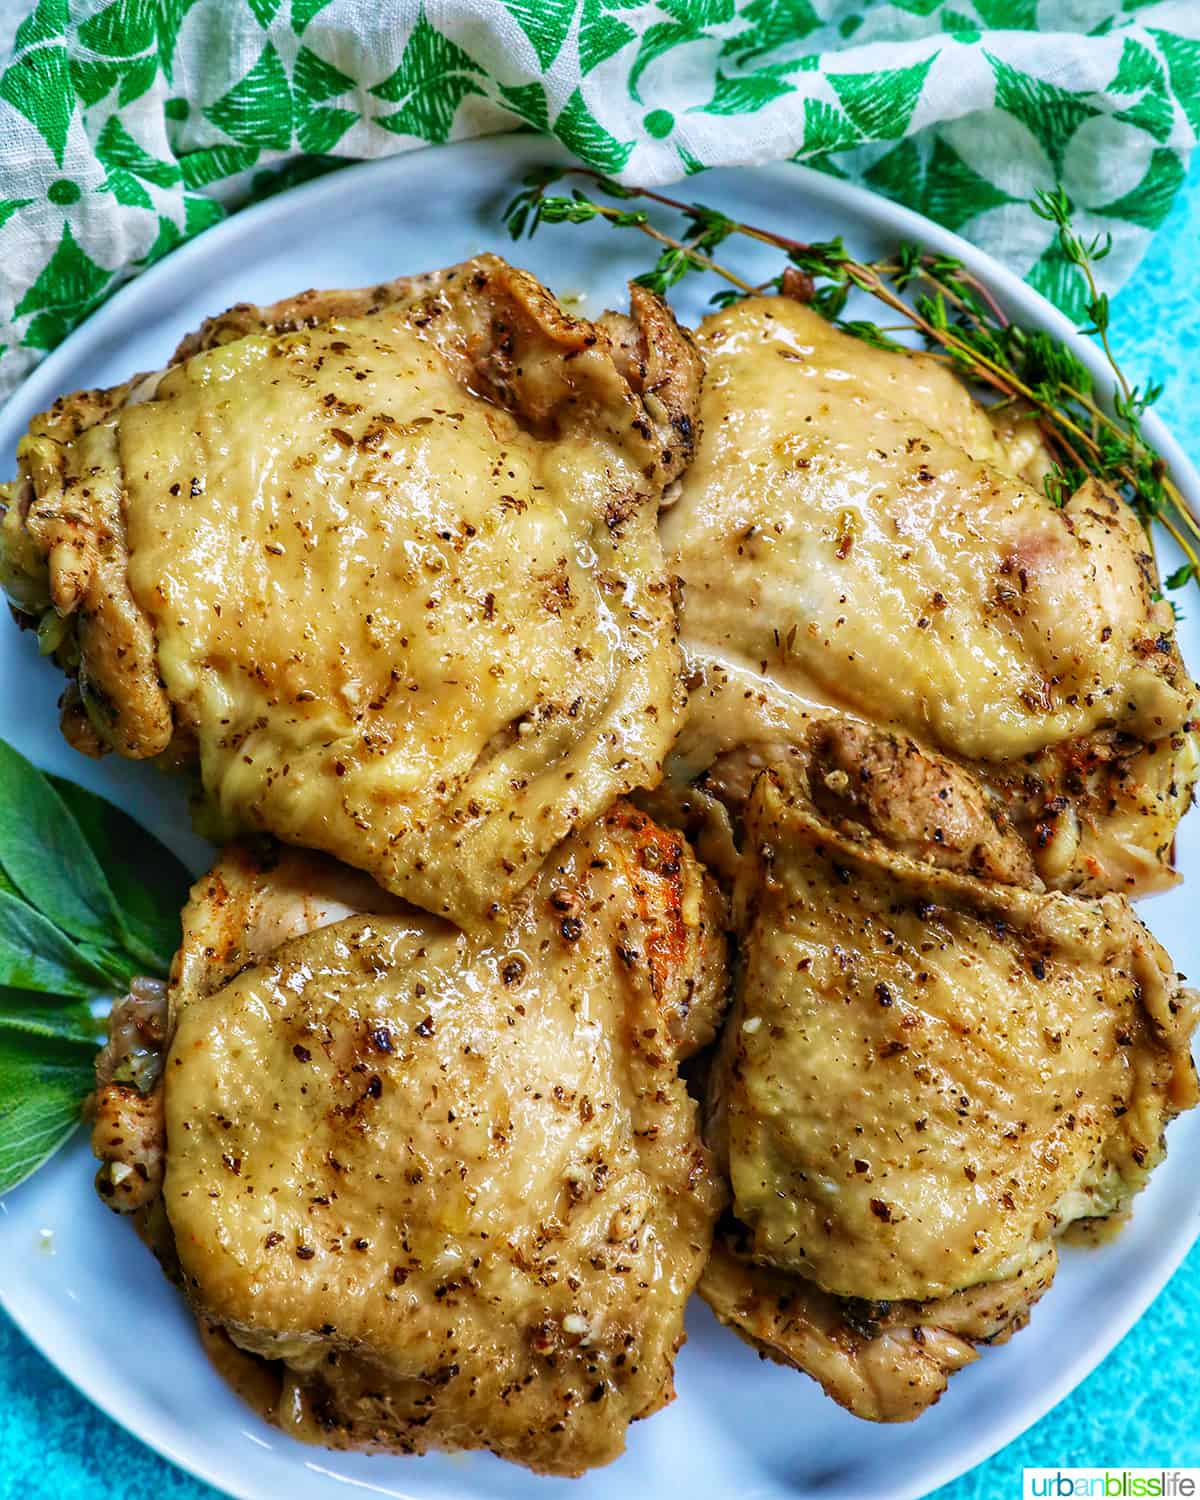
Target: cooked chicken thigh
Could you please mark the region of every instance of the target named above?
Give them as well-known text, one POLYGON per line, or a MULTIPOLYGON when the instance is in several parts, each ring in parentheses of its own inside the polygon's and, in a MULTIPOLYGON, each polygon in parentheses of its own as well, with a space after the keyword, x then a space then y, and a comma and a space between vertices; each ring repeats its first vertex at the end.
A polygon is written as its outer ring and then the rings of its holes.
POLYGON ((806 1273, 831 1293, 877 1299, 935 1297, 1009 1274, 1066 1220, 1115 1213, 1139 1187, 1160 1156, 1162 1123, 1195 1097, 1189 1042, 1194 1000, 1179 989, 1163 951, 1119 897, 1085 900, 983 880, 889 847, 860 801, 839 812, 838 772, 819 763, 789 787, 773 772, 758 779, 747 810, 748 859, 739 898, 745 912, 741 983, 716 1072, 718 1140, 729 1160, 737 1215, 755 1231, 755 1251, 777 1265, 806 1273))
POLYGON ((811 1372, 854 1411, 886 1419, 914 1414, 970 1354, 969 1342, 1009 1332, 1053 1274, 1052 1240, 1075 1220, 1119 1214, 1162 1156, 1164 1123, 1198 1098, 1189 1047, 1198 997, 1179 988, 1166 955, 1119 896, 1085 899, 1046 890, 1021 866, 1028 857, 1016 835, 988 814, 969 775, 945 759, 928 761, 915 745, 828 724, 754 780, 744 811, 745 847, 735 896, 741 934, 739 987, 711 1076, 711 1140, 729 1172, 743 1246, 718 1256, 704 1292, 719 1314, 766 1350, 811 1372), (920 1326, 960 1341, 912 1350, 896 1330, 920 1326), (865 1338, 860 1302, 905 1304, 866 1320, 880 1326, 865 1338), (783 1278, 795 1278, 794 1302, 771 1309, 783 1278))
POLYGON ((1056 1250, 1048 1244, 1039 1257, 1003 1281, 981 1284, 941 1299, 920 1302, 839 1298, 824 1292, 809 1279, 755 1263, 746 1246, 746 1231, 735 1224, 721 1225, 702 1280, 701 1293, 719 1319, 766 1357, 814 1377, 834 1400, 865 1421, 895 1422, 913 1420, 943 1395, 950 1375, 978 1358, 977 1345, 1001 1345, 1029 1322, 1030 1310, 1052 1283, 1057 1264, 1056 1250))
POLYGON ((3 530, 7 590, 78 683, 65 705, 64 730, 80 747, 199 762, 213 838, 259 829, 361 866, 390 890, 462 925, 493 915, 512 900, 560 838, 604 811, 624 791, 654 782, 679 720, 678 656, 670 591, 656 533, 657 498, 690 456, 700 367, 690 343, 655 297, 635 287, 630 319, 608 315, 602 326, 567 316, 533 277, 487 255, 447 271, 356 293, 309 294, 272 308, 238 308, 185 342, 169 369, 113 390, 67 398, 34 423, 19 452, 20 478, 7 488, 3 530))
POLYGON ((166 1166, 163 1200, 184 1287, 220 1363, 288 1432, 325 1445, 407 1451, 484 1448, 543 1472, 575 1474, 619 1455, 628 1423, 669 1402, 685 1302, 700 1273, 721 1199, 677 1062, 714 1036, 725 985, 716 896, 684 842, 620 802, 598 823, 566 842, 524 895, 509 925, 469 936, 399 903, 322 857, 231 848, 193 894, 171 992, 173 1036, 165 1067, 166 1166))
POLYGON ((1176 651, 1170 609, 1154 600, 1153 565, 1132 512, 1092 482, 1058 510, 1010 471, 1028 458, 998 437, 985 412, 950 373, 926 357, 878 351, 837 331, 807 307, 783 297, 747 299, 704 320, 698 340, 707 362, 701 444, 662 529, 670 565, 685 581, 680 630, 692 670, 692 707, 673 770, 683 780, 704 770, 723 749, 800 733, 811 714, 836 710, 900 729, 980 769, 1026 833, 1044 878, 1055 887, 1140 893, 1170 881, 1169 850, 1198 768, 1191 723, 1196 697, 1176 651))

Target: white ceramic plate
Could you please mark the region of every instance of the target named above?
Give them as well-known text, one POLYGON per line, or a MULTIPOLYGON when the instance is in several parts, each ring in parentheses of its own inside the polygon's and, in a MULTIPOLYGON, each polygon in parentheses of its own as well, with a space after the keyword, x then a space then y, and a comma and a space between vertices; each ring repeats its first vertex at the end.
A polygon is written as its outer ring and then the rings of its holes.
MULTIPOLYGON (((207 1363, 179 1300, 130 1229, 101 1206, 89 1187, 94 1164, 83 1139, 0 1204, 0 1300, 25 1333, 82 1391, 119 1422, 178 1465, 244 1500, 305 1500, 334 1494, 341 1485, 408 1500, 612 1499, 666 1494, 763 1500, 903 1500, 923 1495, 992 1454, 1066 1395, 1131 1327, 1180 1262, 1200 1228, 1199 1112, 1171 1126, 1169 1159, 1138 1201, 1132 1226, 1103 1250, 1064 1252, 1062 1270, 1026 1331, 955 1378, 943 1402, 913 1425, 878 1428, 847 1416, 801 1375, 764 1363, 693 1301, 673 1407, 631 1430, 628 1453, 615 1465, 578 1481, 540 1479, 485 1455, 407 1459, 339 1455, 301 1446, 263 1424, 231 1394, 207 1363)), ((39 368, 0 416, 0 473, 12 473, 14 445, 29 418, 65 389, 110 383, 163 362, 183 333, 237 300, 266 302, 308 286, 353 286, 452 263, 485 248, 511 254, 563 294, 586 294, 584 312, 624 305, 624 279, 646 266, 644 241, 597 227, 549 229, 512 251, 498 216, 524 170, 554 153, 544 140, 515 136, 431 150, 345 170, 245 212, 180 250, 114 297, 39 368)), ((810 170, 787 166, 710 173, 691 189, 725 210, 811 240, 843 234, 857 254, 870 257, 908 238, 961 255, 1021 320, 1073 340, 1068 323, 1037 295, 964 242, 892 204, 810 170)), ((56 733, 58 676, 13 629, 0 629, 0 733, 42 764, 113 796, 201 868, 208 852, 189 832, 181 793, 156 772, 112 759, 96 765, 71 752, 56 733)), ((1200 885, 1200 815, 1184 826, 1178 854, 1194 885, 1150 902, 1143 913, 1184 971, 1200 975, 1200 926, 1194 921, 1195 885, 1200 885)), ((1194 501, 1200 500, 1200 481, 1162 429, 1151 423, 1149 433, 1194 501)), ((1200 665, 1200 635, 1193 613, 1182 634, 1192 666, 1200 665)), ((683 316, 700 316, 707 286, 676 299, 683 316)), ((1106 385, 1103 368, 1090 346, 1075 338, 1076 349, 1106 385)))

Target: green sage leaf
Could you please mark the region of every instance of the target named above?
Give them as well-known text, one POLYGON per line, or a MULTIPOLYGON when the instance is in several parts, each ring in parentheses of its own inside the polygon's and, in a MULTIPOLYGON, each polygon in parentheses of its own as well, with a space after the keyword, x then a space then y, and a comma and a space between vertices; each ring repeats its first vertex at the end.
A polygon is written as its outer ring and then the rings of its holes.
POLYGON ((113 975, 95 961, 48 919, 17 896, 0 889, 0 984, 11 988, 81 999, 92 999, 113 991, 113 975))
POLYGON ((181 940, 180 913, 187 899, 192 877, 183 862, 166 846, 111 802, 69 782, 50 776, 49 781, 69 809, 100 866, 112 894, 121 940, 141 972, 164 978, 181 940))
POLYGON ((103 1038, 103 1023, 93 1016, 89 1002, 0 988, 0 1031, 14 1031, 58 1041, 96 1047, 103 1038))
POLYGON ((70 808, 46 776, 11 746, 0 739, 0 865, 23 898, 70 937, 113 948, 120 942, 116 903, 103 870, 70 808))
POLYGON ((13 1030, 0 1030, 0 1195, 21 1183, 65 1144, 80 1123, 81 1102, 93 1085, 93 1047, 23 1035, 13 1030))

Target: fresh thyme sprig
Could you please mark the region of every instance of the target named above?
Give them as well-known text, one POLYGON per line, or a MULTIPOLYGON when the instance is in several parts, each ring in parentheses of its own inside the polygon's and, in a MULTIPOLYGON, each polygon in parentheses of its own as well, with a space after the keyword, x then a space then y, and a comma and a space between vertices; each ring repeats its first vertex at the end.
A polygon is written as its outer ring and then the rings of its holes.
POLYGON ((1157 520, 1178 545, 1186 561, 1164 581, 1171 590, 1200 579, 1200 523, 1144 434, 1141 419, 1162 393, 1161 384, 1149 383, 1144 390, 1130 384, 1111 350, 1109 297, 1098 288, 1094 268, 1112 249, 1108 236, 1085 242, 1071 226, 1072 204, 1062 189, 1037 195, 1032 210, 1055 226, 1060 253, 1081 272, 1088 289, 1087 333, 1097 338, 1117 382, 1110 410, 1098 399, 1089 370, 1064 344, 1047 333, 1013 324, 986 286, 956 258, 906 243, 887 259, 865 262, 851 256, 841 239, 811 244, 739 221, 718 210, 646 188, 622 185, 588 168, 545 167, 531 173, 504 213, 512 237, 533 234, 540 224, 606 222, 615 228, 636 230, 660 246, 654 265, 635 280, 663 296, 692 273, 711 273, 729 284, 711 300, 721 306, 749 294, 780 291, 800 298, 843 330, 879 348, 902 349, 889 327, 843 316, 855 288, 883 303, 920 334, 928 350, 985 390, 994 406, 1018 405, 1034 417, 1053 461, 1043 483, 1048 498, 1059 506, 1090 476, 1105 482, 1125 496, 1148 531, 1157 520), (780 250, 787 262, 778 275, 755 284, 715 257, 722 246, 737 236, 780 250), (671 211, 683 220, 679 234, 667 233, 643 208, 619 207, 574 188, 568 195, 548 191, 565 177, 588 178, 603 196, 623 204, 638 199, 671 211))

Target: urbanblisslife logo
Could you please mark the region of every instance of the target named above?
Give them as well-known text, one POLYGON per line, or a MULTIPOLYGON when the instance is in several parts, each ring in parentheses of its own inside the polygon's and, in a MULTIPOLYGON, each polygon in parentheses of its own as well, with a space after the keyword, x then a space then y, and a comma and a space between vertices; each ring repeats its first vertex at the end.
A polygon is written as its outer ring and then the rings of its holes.
POLYGON ((1098 1500, 1142 1500, 1145 1496, 1158 1500, 1189 1500, 1200 1495, 1200 1469, 1180 1468, 1039 1468, 1023 1470, 1023 1500, 1071 1500, 1075 1497, 1094 1497, 1098 1500))

